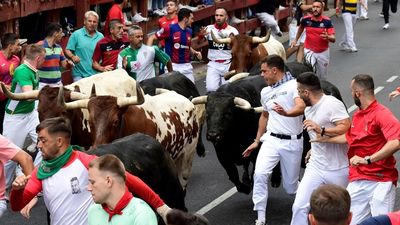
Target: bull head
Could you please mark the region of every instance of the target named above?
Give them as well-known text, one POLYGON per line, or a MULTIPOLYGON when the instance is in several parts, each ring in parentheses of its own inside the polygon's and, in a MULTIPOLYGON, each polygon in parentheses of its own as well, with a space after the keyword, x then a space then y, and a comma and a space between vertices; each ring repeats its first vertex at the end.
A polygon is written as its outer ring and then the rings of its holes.
POLYGON ((231 43, 231 38, 217 38, 211 30, 211 36, 213 41, 219 44, 227 44, 231 43))
MULTIPOLYGON (((248 111, 252 109, 251 105, 248 101, 244 99, 239 97, 235 97, 234 99, 234 103, 237 108, 240 108, 246 111, 248 111)), ((201 96, 194 98, 191 100, 194 105, 201 104, 205 104, 207 101, 207 96, 201 96)))
POLYGON ((1 87, 3 92, 9 99, 16 100, 34 100, 38 99, 39 91, 40 90, 34 90, 26 92, 20 93, 13 93, 8 90, 3 82, 1 82, 1 87))

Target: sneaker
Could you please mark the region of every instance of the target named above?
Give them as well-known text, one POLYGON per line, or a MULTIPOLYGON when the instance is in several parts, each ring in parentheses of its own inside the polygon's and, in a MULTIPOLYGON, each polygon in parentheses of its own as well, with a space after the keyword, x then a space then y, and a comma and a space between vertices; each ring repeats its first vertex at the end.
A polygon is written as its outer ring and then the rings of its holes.
POLYGON ((369 17, 365 16, 360 16, 359 19, 362 20, 369 20, 369 17))
POLYGON ((386 23, 383 27, 384 30, 389 29, 389 23, 386 23))
POLYGON ((267 225, 266 222, 256 220, 255 223, 255 225, 267 225))
POLYGON ((345 42, 340 42, 339 45, 342 49, 341 50, 343 51, 347 51, 351 49, 345 42))
POLYGON ((163 10, 157 9, 153 11, 154 15, 158 15, 157 16, 161 17, 165 15, 167 15, 162 11, 163 10))
POLYGON ((384 16, 383 12, 381 12, 378 14, 380 15, 378 16, 383 18, 384 16))
POLYGON ((244 22, 244 20, 240 19, 236 18, 238 17, 233 16, 230 21, 232 24, 238 24, 244 22))
POLYGON ((131 18, 131 19, 133 23, 137 23, 147 21, 149 20, 149 18, 143 17, 142 18, 141 13, 137 13, 132 17, 131 18))
POLYGON ((36 152, 37 148, 36 150, 36 143, 32 143, 31 145, 27 146, 26 150, 31 153, 32 153, 36 152))
POLYGON ((356 48, 351 48, 350 47, 349 52, 352 53, 358 52, 358 49, 356 48))

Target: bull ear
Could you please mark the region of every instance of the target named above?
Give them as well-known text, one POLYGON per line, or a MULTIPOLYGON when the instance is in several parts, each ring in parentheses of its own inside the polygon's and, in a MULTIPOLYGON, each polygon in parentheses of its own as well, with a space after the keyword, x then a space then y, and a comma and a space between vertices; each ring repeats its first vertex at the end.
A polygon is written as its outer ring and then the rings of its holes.
POLYGON ((96 90, 94 82, 92 85, 91 93, 90 97, 95 97, 96 95, 96 90))
POLYGON ((209 96, 204 95, 206 96, 201 96, 193 98, 191 101, 194 105, 201 104, 205 104, 207 101, 207 97, 209 96))
POLYGON ((145 95, 141 87, 139 87, 141 86, 137 84, 136 86, 136 90, 137 100, 138 101, 137 104, 140 105, 144 103, 145 101, 144 95, 145 95))

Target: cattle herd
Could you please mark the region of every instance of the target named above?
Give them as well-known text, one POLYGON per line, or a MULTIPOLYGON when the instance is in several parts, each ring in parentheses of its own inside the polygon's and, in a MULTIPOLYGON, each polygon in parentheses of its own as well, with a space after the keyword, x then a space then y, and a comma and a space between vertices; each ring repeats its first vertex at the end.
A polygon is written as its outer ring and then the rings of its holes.
MULTIPOLYGON (((238 191, 247 194, 251 192, 252 182, 252 173, 249 169, 251 163, 255 163, 258 151, 253 151, 250 157, 242 158, 242 152, 252 143, 257 131, 259 114, 256 108, 260 106, 260 92, 267 85, 259 71, 253 69, 252 73, 241 74, 233 81, 221 86, 217 91, 201 97, 194 83, 178 72, 174 72, 143 81, 139 84, 123 70, 116 70, 95 75, 63 87, 45 87, 39 90, 17 94, 10 93, 2 84, 3 90, 9 98, 17 100, 38 100, 39 120, 59 116, 67 117, 71 121, 73 132, 71 143, 86 148, 90 154, 102 155, 112 153, 121 159, 128 171, 144 180, 169 206, 186 211, 184 199, 186 187, 190 178, 192 163, 195 152, 202 157, 205 153, 201 132, 203 123, 207 122, 206 138, 213 144, 219 161, 238 191), (243 174, 240 179, 237 166, 243 165, 243 174)), ((277 45, 275 53, 281 52, 280 47, 268 33, 266 37, 257 39, 238 36, 218 40, 214 37, 216 43, 231 43, 232 52, 241 52, 245 55, 233 54, 231 69, 238 72, 251 71, 251 67, 259 68, 256 63, 262 51, 254 48, 260 43, 273 41, 272 45, 277 45), (240 58, 251 52, 257 52, 257 56, 251 63, 242 64, 249 61, 240 58), (245 49, 233 51, 240 47, 245 49)), ((312 67, 291 61, 286 69, 296 76, 303 72, 312 71, 312 67)), ((333 95, 342 100, 337 88, 327 81, 323 81, 322 86, 326 94, 333 95)), ((273 186, 278 186, 280 181, 280 172, 278 166, 274 171, 271 182, 273 186)))

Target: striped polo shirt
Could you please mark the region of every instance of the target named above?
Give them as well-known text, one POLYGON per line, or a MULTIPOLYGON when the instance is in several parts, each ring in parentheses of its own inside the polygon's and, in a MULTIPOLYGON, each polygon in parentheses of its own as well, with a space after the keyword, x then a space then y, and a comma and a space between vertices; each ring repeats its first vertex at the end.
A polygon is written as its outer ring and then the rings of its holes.
POLYGON ((359 0, 344 0, 344 2, 342 6, 342 13, 347 13, 356 14, 357 10, 357 1, 359 0))
POLYGON ((46 52, 46 56, 41 68, 38 69, 39 81, 39 82, 51 84, 59 82, 61 80, 61 76, 60 65, 62 61, 66 60, 62 49, 60 45, 58 44, 54 44, 53 46, 49 46, 49 45, 46 39, 37 43, 37 44, 42 45, 46 52))

